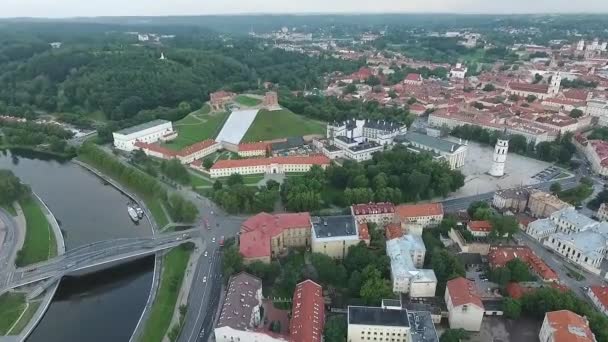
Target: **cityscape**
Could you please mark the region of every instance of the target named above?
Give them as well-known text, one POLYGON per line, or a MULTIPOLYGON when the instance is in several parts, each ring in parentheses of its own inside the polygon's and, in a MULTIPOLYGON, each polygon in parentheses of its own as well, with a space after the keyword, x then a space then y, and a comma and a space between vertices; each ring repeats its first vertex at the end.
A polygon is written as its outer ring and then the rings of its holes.
POLYGON ((333 3, 313 14, 317 4, 298 4, 294 10, 241 14, 236 3, 223 5, 226 11, 177 15, 160 4, 153 11, 92 15, 87 7, 72 18, 74 8, 54 9, 46 18, 15 3, 0 21, 0 319, 0 342, 124 341, 129 342, 460 342, 608 342, 608 18, 592 0, 578 5, 590 14, 572 12, 568 4, 556 3, 554 14, 522 14, 520 9, 489 5, 470 14, 469 3, 460 11, 439 12, 429 3, 428 13, 410 13, 394 4, 395 13, 360 13, 355 0, 349 10, 333 3))

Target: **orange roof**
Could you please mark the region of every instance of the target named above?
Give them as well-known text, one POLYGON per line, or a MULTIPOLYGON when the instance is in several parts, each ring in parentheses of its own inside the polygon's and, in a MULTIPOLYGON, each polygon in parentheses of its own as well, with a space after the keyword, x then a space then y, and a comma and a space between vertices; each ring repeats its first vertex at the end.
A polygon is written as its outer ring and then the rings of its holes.
POLYGON ((544 93, 544 94, 548 93, 548 88, 550 88, 546 85, 540 84, 534 84, 515 82, 510 82, 508 85, 510 89, 521 91, 539 93, 544 93))
POLYGON ((393 203, 370 203, 368 204, 355 204, 351 206, 353 214, 356 216, 357 215, 384 214, 387 213, 394 213, 395 208, 393 203))
POLYGON ((558 275, 527 246, 491 246, 487 257, 491 268, 503 267, 510 261, 516 258, 518 258, 529 265, 534 271, 538 275, 545 280, 558 280, 558 275))
POLYGON ((447 282, 447 287, 453 306, 455 307, 466 304, 472 304, 477 306, 483 310, 484 308, 483 304, 480 297, 476 291, 474 282, 471 281, 462 277, 458 277, 447 282))
POLYGON ((590 289, 593 294, 597 297, 599 302, 602 304, 605 309, 608 309, 608 286, 591 286, 590 289))
POLYGON ((391 223, 386 226, 385 231, 386 239, 389 240, 396 238, 402 237, 404 234, 402 229, 400 225, 395 223, 391 223))
POLYGON ((405 79, 411 81, 415 81, 419 82, 423 80, 421 75, 416 73, 409 73, 406 77, 405 79))
POLYGON ((269 144, 265 142, 255 142, 253 143, 243 143, 238 145, 238 148, 239 152, 242 151, 253 151, 266 150, 269 146, 269 144))
POLYGON ((441 203, 430 203, 426 204, 406 205, 400 205, 395 208, 397 214, 401 219, 414 217, 427 216, 432 216, 443 215, 443 207, 441 203))
POLYGON ((359 238, 362 240, 370 240, 369 228, 368 227, 367 223, 363 222, 364 223, 360 223, 358 227, 359 231, 359 238))
POLYGON ((152 144, 146 143, 139 141, 135 142, 135 146, 140 148, 145 149, 159 153, 161 153, 167 158, 181 157, 185 157, 205 149, 218 143, 213 140, 205 140, 186 147, 178 151, 171 150, 156 144, 152 144))
POLYGON ((467 225, 468 229, 472 231, 481 232, 489 232, 492 230, 492 226, 491 222, 487 221, 470 221, 467 225))
POLYGON ((529 287, 525 287, 516 282, 509 282, 506 287, 506 291, 509 296, 514 299, 519 299, 526 293, 533 291, 533 288, 529 287))
POLYGON ((292 314, 289 331, 290 331, 290 342, 320 342, 322 339, 325 317, 324 306, 324 300, 322 292, 322 287, 311 280, 305 280, 297 285, 293 295, 292 314))
POLYGON ((552 333, 554 342, 596 342, 595 338, 589 327, 586 319, 568 310, 559 310, 561 311, 546 312, 546 320, 553 330, 552 333))
POLYGON ((239 239, 239 250, 243 257, 248 258, 266 257, 271 255, 271 238, 281 234, 284 230, 292 228, 311 228, 310 214, 306 212, 302 213, 279 214, 273 215, 263 212, 251 217, 242 223, 241 228, 241 233, 239 239))
POLYGON ((285 156, 266 158, 252 158, 244 159, 224 160, 220 160, 213 165, 210 169, 225 169, 242 167, 267 165, 274 164, 301 164, 324 165, 330 164, 330 159, 323 155, 314 155, 310 156, 285 156))

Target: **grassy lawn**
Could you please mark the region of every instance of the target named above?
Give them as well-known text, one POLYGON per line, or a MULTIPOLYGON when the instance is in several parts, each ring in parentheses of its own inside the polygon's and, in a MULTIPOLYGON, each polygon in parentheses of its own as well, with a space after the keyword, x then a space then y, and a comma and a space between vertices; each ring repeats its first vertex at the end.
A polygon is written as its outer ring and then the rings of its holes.
POLYGON ((174 123, 174 127, 178 133, 178 137, 174 140, 162 145, 168 148, 178 150, 198 142, 208 139, 212 139, 216 137, 228 116, 225 112, 209 114, 208 109, 202 109, 199 111, 193 112, 181 120, 174 123))
POLYGON ((295 114, 287 109, 273 111, 261 110, 258 114, 251 126, 243 138, 243 142, 251 142, 296 136, 300 136, 314 134, 326 134, 326 124, 295 114))
POLYGON ((176 247, 163 257, 163 269, 161 274, 160 285, 150 312, 150 316, 145 324, 144 331, 140 341, 151 342, 160 342, 168 331, 176 304, 178 295, 183 279, 185 271, 191 252, 185 248, 181 247, 176 247))
POLYGON ((163 209, 162 205, 162 201, 158 198, 151 197, 146 195, 143 199, 147 207, 150 211, 159 229, 165 226, 169 223, 169 220, 163 209))
POLYGON ((212 186, 213 184, 214 183, 209 180, 195 175, 190 175, 191 181, 192 186, 198 187, 199 186, 212 186))
POLYGON ((26 310, 23 314, 21 318, 15 325, 12 331, 11 330, 11 334, 18 334, 22 332, 23 330, 31 320, 34 315, 40 306, 41 304, 40 300, 35 302, 30 302, 26 310))
POLYGON ((263 175, 251 175, 247 176, 243 176, 244 184, 249 185, 257 185, 258 182, 264 179, 265 176, 263 175))
POLYGON ((259 99, 251 97, 244 95, 238 95, 235 99, 235 101, 239 104, 246 106, 254 106, 259 105, 262 101, 259 99))
POLYGON ((57 255, 57 247, 55 237, 52 231, 51 227, 38 203, 32 199, 28 199, 20 202, 22 208, 25 216, 27 225, 24 246, 18 253, 16 261, 16 266, 21 267, 46 260, 57 255))
POLYGON ((20 316, 24 310, 26 305, 25 299, 25 295, 21 294, 11 293, 4 293, 0 298, 0 317, 3 319, 0 319, 0 335, 6 335, 11 327, 17 320, 20 316))

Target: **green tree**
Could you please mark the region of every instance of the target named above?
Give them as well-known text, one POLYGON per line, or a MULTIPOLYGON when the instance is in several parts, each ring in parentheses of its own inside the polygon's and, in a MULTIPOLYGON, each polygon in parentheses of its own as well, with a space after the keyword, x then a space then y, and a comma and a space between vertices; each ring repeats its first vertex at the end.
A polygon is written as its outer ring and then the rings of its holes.
POLYGON ((232 275, 242 271, 243 269, 243 258, 238 249, 235 245, 224 250, 222 261, 222 266, 223 274, 226 279, 232 275))
POLYGON ((244 181, 243 176, 237 173, 233 173, 227 178, 226 183, 229 186, 233 186, 239 184, 244 184, 244 181))
POLYGON ((492 239, 511 238, 519 229, 519 224, 514 216, 510 216, 494 215, 490 220, 492 224, 492 230, 490 234, 490 238, 492 239))
POLYGON ((556 183, 552 183, 550 187, 550 191, 554 194, 559 194, 562 190, 561 184, 558 182, 554 182, 556 183))
POLYGON ((571 118, 578 118, 584 115, 584 112, 582 110, 578 109, 574 108, 576 109, 572 109, 569 114, 571 118))
POLYGON ((202 164, 204 168, 208 170, 209 169, 213 166, 214 163, 212 159, 210 158, 205 158, 202 164))
POLYGON ((391 282, 388 280, 380 277, 379 273, 375 274, 364 281, 360 291, 360 295, 361 297, 367 305, 379 305, 383 298, 390 298, 392 295, 392 291, 391 282))
POLYGON ((465 341, 469 338, 469 333, 463 329, 448 329, 444 331, 439 340, 441 342, 458 342, 465 341))
POLYGON ((26 185, 22 184, 19 178, 14 175, 12 171, 8 170, 0 170, 0 205, 4 206, 8 206, 13 204, 13 202, 21 200, 27 198, 31 192, 30 188, 26 185))
POLYGON ((345 316, 339 315, 334 315, 328 317, 325 323, 324 330, 324 342, 346 342, 347 330, 347 324, 345 316))
POLYGON ((488 83, 487 85, 486 83, 482 89, 484 91, 488 92, 496 90, 495 86, 492 84, 488 83))
POLYGON ((534 102, 537 98, 535 95, 529 95, 526 97, 526 101, 530 103, 534 102))
POLYGON ((351 274, 348 281, 348 285, 349 293, 353 296, 359 296, 360 291, 363 283, 363 279, 361 274, 358 270, 354 270, 351 274))
POLYGON ((509 298, 505 298, 502 304, 505 317, 511 319, 518 319, 521 315, 522 308, 521 303, 520 301, 515 299, 509 298))

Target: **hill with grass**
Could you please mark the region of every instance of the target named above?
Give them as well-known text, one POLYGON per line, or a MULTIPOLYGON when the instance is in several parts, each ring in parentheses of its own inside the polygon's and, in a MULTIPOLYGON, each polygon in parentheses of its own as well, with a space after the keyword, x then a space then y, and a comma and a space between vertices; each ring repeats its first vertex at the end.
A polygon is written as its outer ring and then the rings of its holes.
POLYGON ((178 138, 163 145, 166 147, 175 150, 179 150, 195 143, 208 139, 214 139, 221 129, 229 114, 225 112, 210 112, 210 106, 206 105, 201 109, 191 113, 182 119, 173 124, 174 128, 178 133, 178 138))
POLYGON ((260 110, 252 125, 249 128, 241 142, 251 142, 276 139, 295 136, 301 136, 315 134, 325 135, 326 131, 326 127, 325 123, 298 115, 286 109, 282 109, 276 111, 260 110))

